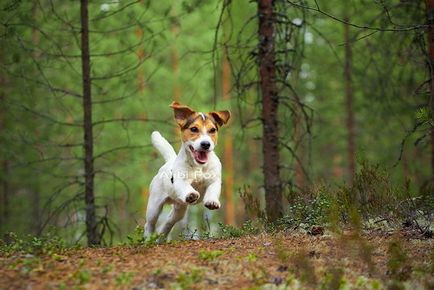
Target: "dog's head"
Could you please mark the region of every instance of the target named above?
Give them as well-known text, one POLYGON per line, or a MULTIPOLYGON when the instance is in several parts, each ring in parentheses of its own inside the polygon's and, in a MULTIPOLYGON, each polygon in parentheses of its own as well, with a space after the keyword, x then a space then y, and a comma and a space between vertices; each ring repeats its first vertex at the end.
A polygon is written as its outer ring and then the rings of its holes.
POLYGON ((174 102, 170 106, 174 111, 175 119, 181 130, 182 141, 197 164, 206 164, 208 161, 208 156, 209 152, 213 151, 217 143, 218 135, 218 131, 220 127, 227 123, 230 117, 230 112, 226 110, 222 111, 214 111, 207 113, 196 112, 187 106, 174 102))

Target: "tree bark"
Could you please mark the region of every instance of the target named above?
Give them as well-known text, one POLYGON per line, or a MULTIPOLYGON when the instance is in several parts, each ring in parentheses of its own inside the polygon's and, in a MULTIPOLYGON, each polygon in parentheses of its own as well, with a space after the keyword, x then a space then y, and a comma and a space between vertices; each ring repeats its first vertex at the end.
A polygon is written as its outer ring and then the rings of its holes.
MULTIPOLYGON (((225 209, 225 213, 224 220, 225 224, 236 225, 235 212, 235 207, 233 197, 234 180, 233 149, 233 140, 231 132, 228 130, 226 133, 224 140, 224 187, 225 209)), ((227 51, 225 50, 223 55, 222 72, 222 82, 223 100, 230 104, 230 98, 231 98, 230 94, 231 76, 230 65, 229 61, 227 57, 227 51)))
POLYGON ((260 88, 262 97, 263 151, 263 170, 265 191, 266 209, 267 216, 270 221, 274 221, 283 215, 279 157, 279 144, 278 112, 279 100, 277 92, 274 45, 273 0, 258 0, 259 32, 259 48, 258 57, 260 81, 260 88))
MULTIPOLYGON (((345 95, 346 117, 347 141, 348 166, 349 178, 350 184, 352 184, 354 179, 356 168, 356 162, 355 153, 356 149, 355 144, 354 114, 353 105, 353 98, 352 75, 352 48, 350 36, 350 27, 348 24, 344 24, 344 31, 345 53, 344 75, 345 83, 345 95)), ((349 17, 345 15, 344 20, 347 23, 349 23, 349 17)))
MULTIPOLYGON (((429 26, 427 30, 427 34, 428 56, 429 57, 428 62, 430 77, 430 92, 429 105, 432 117, 434 114, 434 0, 426 0, 426 5, 427 23, 429 26)), ((434 184, 434 127, 431 127, 430 131, 431 137, 431 179, 431 183, 434 184)), ((434 193, 434 185, 433 188, 433 195, 434 193)))
POLYGON ((92 112, 92 100, 91 87, 90 64, 89 35, 88 3, 88 0, 81 0, 81 51, 82 73, 83 97, 83 111, 84 147, 85 193, 86 215, 86 230, 88 242, 88 246, 100 245, 101 239, 97 230, 96 211, 94 189, 94 180, 95 174, 94 170, 93 149, 93 135, 92 112))

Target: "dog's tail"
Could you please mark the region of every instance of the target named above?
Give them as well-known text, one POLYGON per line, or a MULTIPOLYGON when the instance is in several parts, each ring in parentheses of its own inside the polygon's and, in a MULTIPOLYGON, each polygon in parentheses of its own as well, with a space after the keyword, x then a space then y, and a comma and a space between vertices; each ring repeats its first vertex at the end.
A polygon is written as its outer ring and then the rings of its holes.
POLYGON ((158 131, 154 131, 151 135, 151 138, 153 146, 159 151, 165 160, 166 162, 176 157, 176 153, 171 145, 158 131))

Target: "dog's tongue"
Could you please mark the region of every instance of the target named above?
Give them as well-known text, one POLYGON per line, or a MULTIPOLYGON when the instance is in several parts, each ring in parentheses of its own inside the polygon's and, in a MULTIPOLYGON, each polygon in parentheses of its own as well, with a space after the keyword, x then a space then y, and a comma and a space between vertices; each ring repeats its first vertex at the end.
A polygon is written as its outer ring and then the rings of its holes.
POLYGON ((194 151, 195 160, 199 163, 203 164, 207 162, 208 160, 208 155, 206 151, 202 151, 198 150, 199 151, 194 151))

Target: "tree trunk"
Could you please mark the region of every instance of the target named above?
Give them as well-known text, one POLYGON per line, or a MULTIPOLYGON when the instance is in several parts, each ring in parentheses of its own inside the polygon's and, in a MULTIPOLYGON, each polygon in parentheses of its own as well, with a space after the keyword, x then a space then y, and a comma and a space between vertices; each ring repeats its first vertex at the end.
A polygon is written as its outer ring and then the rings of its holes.
MULTIPOLYGON (((427 22, 429 26, 427 30, 427 36, 428 54, 429 58, 428 62, 430 75, 431 78, 430 83, 430 95, 429 104, 431 112, 432 117, 434 114, 434 0, 426 0, 426 6, 427 22)), ((430 131, 431 137, 431 184, 434 184, 434 127, 431 127, 430 131)), ((432 186, 433 190, 434 195, 434 186, 432 186)))
POLYGON ((83 111, 84 115, 83 119, 84 139, 84 148, 85 192, 86 216, 86 230, 88 242, 88 246, 100 245, 101 239, 97 230, 96 211, 94 189, 94 178, 95 174, 94 170, 93 149, 93 135, 92 112, 91 78, 90 73, 89 31, 88 6, 88 0, 81 0, 81 51, 82 71, 83 93, 83 111))
POLYGON ((278 111, 279 101, 277 91, 276 79, 275 56, 274 49, 273 4, 273 0, 258 0, 259 31, 259 48, 258 57, 260 81, 260 88, 262 97, 263 149, 263 167, 266 207, 267 216, 270 221, 274 221, 283 215, 282 205, 282 199, 279 160, 279 144, 278 111))
MULTIPOLYGON (((233 141, 231 133, 229 129, 226 133, 224 140, 224 187, 225 209, 225 213, 224 220, 225 224, 236 225, 235 213, 235 209, 233 197, 234 180, 233 157, 234 159, 233 150, 233 141)), ((223 99, 226 103, 230 104, 230 92, 231 76, 230 65, 229 61, 227 57, 227 51, 225 50, 223 55, 222 72, 222 85, 223 99)))
MULTIPOLYGON (((355 137, 354 122, 353 99, 352 74, 352 49, 350 35, 350 27, 348 24, 344 24, 344 31, 345 53, 344 75, 345 83, 345 97, 346 113, 347 145, 348 163, 349 179, 351 185, 354 179, 356 167, 355 149, 355 137)), ((349 23, 349 17, 345 15, 344 21, 349 23)))

